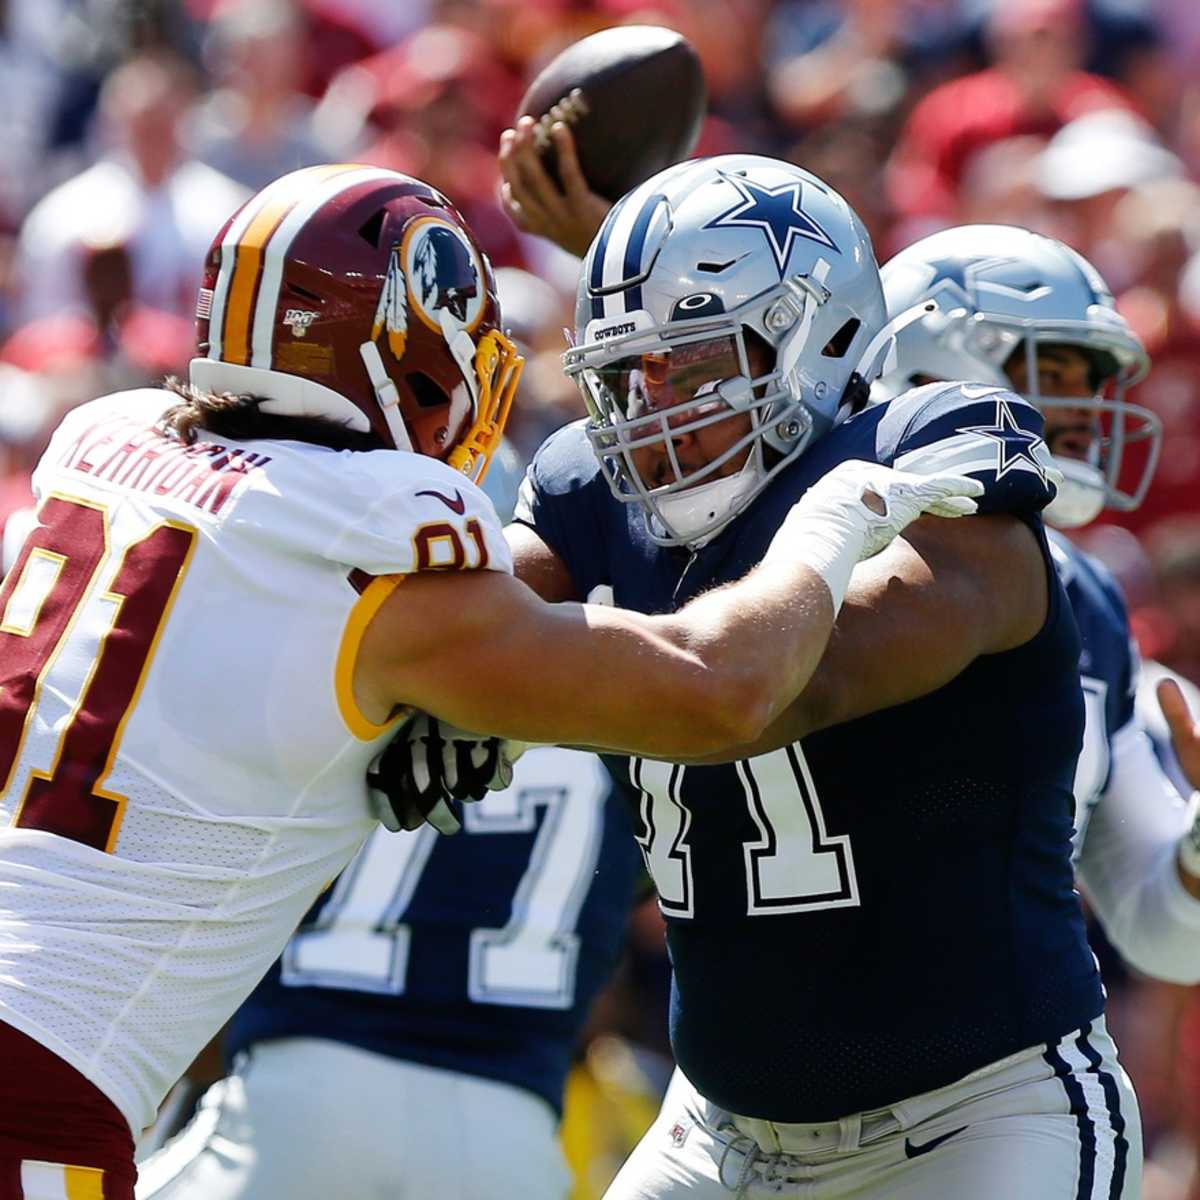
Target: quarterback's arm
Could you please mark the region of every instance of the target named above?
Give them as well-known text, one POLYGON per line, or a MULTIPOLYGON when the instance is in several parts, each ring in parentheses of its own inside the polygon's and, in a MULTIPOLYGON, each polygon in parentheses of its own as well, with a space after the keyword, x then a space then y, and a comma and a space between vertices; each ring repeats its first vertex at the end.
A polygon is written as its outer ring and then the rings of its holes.
POLYGON ((1138 971, 1166 981, 1189 984, 1200 982, 1200 902, 1185 890, 1178 867, 1178 845, 1190 822, 1189 808, 1163 773, 1141 724, 1133 720, 1113 736, 1111 778, 1088 823, 1078 865, 1080 879, 1105 932, 1125 960, 1138 971))

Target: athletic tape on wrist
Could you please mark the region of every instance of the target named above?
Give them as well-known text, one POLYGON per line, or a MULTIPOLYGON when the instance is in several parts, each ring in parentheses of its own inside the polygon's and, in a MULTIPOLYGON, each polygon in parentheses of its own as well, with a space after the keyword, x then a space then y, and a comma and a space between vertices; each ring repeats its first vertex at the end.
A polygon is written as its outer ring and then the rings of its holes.
POLYGON ((839 612, 845 597, 853 570, 859 560, 866 537, 866 532, 844 521, 838 521, 825 514, 792 514, 772 542, 763 561, 780 561, 784 558, 806 565, 820 576, 829 588, 835 615, 839 612))

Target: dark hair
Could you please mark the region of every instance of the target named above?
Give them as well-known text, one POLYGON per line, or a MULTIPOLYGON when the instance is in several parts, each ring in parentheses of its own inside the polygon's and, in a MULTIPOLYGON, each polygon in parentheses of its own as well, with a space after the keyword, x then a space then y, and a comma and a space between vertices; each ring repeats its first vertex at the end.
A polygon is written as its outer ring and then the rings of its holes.
POLYGON ((160 428, 170 436, 186 444, 195 443, 199 429, 219 436, 240 441, 267 439, 300 441, 333 449, 363 451, 385 448, 384 442, 372 431, 358 431, 327 417, 283 416, 262 412, 263 397, 204 391, 173 376, 164 380, 164 387, 180 397, 181 402, 166 411, 159 422, 160 428))

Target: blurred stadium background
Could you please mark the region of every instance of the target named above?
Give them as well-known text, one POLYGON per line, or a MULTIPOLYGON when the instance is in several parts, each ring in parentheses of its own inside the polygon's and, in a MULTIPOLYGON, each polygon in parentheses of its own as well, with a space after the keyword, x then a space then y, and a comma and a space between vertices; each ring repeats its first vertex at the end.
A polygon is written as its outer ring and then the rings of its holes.
MULTIPOLYGON (((1014 222, 1065 239, 1099 266, 1155 361, 1136 398, 1165 422, 1164 452, 1148 500, 1138 512, 1090 527, 1080 538, 1124 583, 1142 653, 1200 681, 1200 6, 1193 0, 465 0, 0 0, 0 520, 28 502, 28 473, 63 410, 89 397, 182 370, 190 354, 197 271, 212 234, 243 197, 281 172, 316 162, 351 158, 404 170, 442 187, 461 207, 499 267, 505 317, 530 359, 510 435, 526 457, 551 429, 582 411, 557 362, 574 292, 575 259, 515 231, 495 202, 497 141, 529 79, 566 43, 620 22, 662 24, 681 30, 699 50, 709 80, 710 112, 698 152, 757 151, 792 159, 835 185, 866 219, 880 260, 938 227, 964 222, 1014 222)), ((596 1197, 654 1112, 670 1068, 665 1031, 666 974, 661 927, 651 903, 634 913, 624 968, 595 1013, 570 1088, 565 1140, 578 1176, 577 1198, 596 1197)), ((1200 1004, 1195 990, 1137 979, 1100 944, 1111 1001, 1110 1024, 1140 1094, 1147 1144, 1148 1200, 1200 1198, 1195 1156, 1200 1130, 1200 1004)))

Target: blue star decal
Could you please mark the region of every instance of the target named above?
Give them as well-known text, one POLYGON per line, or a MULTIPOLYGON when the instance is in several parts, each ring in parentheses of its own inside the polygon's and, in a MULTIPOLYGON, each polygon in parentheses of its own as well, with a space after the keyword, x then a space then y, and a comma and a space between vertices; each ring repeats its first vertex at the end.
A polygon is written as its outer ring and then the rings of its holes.
POLYGON ((957 432, 976 435, 996 442, 998 449, 996 472, 997 481, 1021 463, 1031 466, 1045 485, 1048 481, 1046 466, 1035 454, 1038 447, 1049 450, 1041 437, 1022 428, 1014 416, 1006 400, 999 397, 996 401, 996 418, 995 425, 961 428, 957 432))
POLYGON ((838 247, 820 225, 801 208, 802 186, 800 181, 789 182, 775 187, 765 187, 738 175, 722 174, 722 178, 738 189, 741 199, 726 211, 706 224, 703 228, 734 227, 756 228, 761 230, 769 243, 781 276, 794 241, 798 236, 814 240, 836 251, 838 247))
POLYGON ((975 270, 983 266, 998 265, 1010 261, 1007 257, 981 255, 977 256, 954 256, 928 262, 936 272, 927 289, 932 294, 940 284, 946 283, 954 286, 966 301, 973 302, 973 281, 970 277, 975 274, 975 270))

